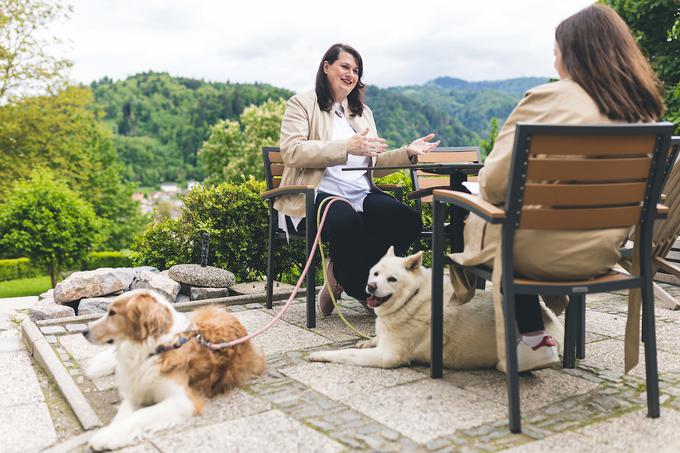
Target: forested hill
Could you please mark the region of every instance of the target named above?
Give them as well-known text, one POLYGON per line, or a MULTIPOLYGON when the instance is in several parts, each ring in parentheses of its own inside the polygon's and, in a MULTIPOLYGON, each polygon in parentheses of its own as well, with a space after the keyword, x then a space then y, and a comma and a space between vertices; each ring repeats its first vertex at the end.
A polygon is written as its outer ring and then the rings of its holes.
MULTIPOLYGON (((115 145, 125 165, 125 179, 147 186, 169 181, 203 180, 203 176, 196 157, 198 149, 207 138, 209 128, 221 119, 237 120, 245 107, 252 104, 260 105, 268 99, 284 99, 294 95, 291 91, 265 84, 245 84, 212 82, 171 76, 166 73, 146 72, 115 82, 107 78, 91 84, 96 103, 105 114, 105 122, 114 131, 115 145)), ((391 146, 401 146, 422 135, 434 131, 445 146, 477 145, 488 134, 490 119, 497 116, 502 123, 527 88, 546 82, 542 78, 526 78, 497 81, 472 82, 446 77, 442 77, 422 85, 386 88, 368 87, 367 102, 373 111, 380 135, 389 140, 391 146)))
POLYGON ((294 92, 264 84, 248 84, 211 82, 171 76, 166 73, 147 72, 135 75, 123 80, 114 82, 107 78, 91 84, 96 103, 105 112, 105 123, 114 130, 115 145, 126 167, 125 176, 127 180, 138 182, 143 185, 155 185, 164 181, 202 180, 203 176, 197 164, 196 153, 206 138, 209 128, 220 119, 237 119, 244 108, 252 104, 261 104, 268 99, 289 98, 294 92))

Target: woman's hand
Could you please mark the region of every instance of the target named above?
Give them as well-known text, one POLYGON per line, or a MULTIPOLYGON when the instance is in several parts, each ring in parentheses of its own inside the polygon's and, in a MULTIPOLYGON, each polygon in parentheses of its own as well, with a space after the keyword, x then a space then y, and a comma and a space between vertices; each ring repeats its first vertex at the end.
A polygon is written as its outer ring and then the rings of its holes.
POLYGON ((347 153, 360 156, 369 156, 374 157, 382 153, 388 148, 385 140, 381 138, 367 137, 369 130, 367 127, 365 130, 360 133, 356 134, 349 139, 347 143, 347 153))
POLYGON ((436 148, 439 145, 440 141, 432 142, 431 141, 436 135, 432 133, 424 137, 419 138, 413 141, 406 149, 408 156, 411 157, 415 155, 421 155, 429 152, 436 148))

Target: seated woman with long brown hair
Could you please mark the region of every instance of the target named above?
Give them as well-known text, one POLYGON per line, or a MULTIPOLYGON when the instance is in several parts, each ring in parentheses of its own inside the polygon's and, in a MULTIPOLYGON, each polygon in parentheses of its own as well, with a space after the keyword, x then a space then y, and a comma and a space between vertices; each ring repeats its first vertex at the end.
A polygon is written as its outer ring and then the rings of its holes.
MULTIPOLYGON (((600 124, 650 122, 658 120, 664 113, 664 106, 656 76, 638 47, 627 25, 611 7, 595 3, 561 22, 555 32, 555 67, 561 80, 530 89, 505 122, 479 176, 481 198, 497 206, 505 203, 516 126, 518 122, 562 124, 600 124)), ((515 235, 515 270, 522 275, 538 278, 583 278, 608 272, 620 260, 619 249, 629 234, 628 228, 580 231, 520 230, 515 235)), ((537 296, 519 295, 516 300, 516 317, 521 338, 518 344, 518 365, 520 371, 545 367, 559 361, 555 341, 545 333, 537 296)), ((488 224, 472 213, 465 225, 465 251, 455 259, 463 265, 492 265, 500 237, 500 226, 488 224)), ((474 290, 454 267, 452 280, 458 299, 470 298, 474 290)))

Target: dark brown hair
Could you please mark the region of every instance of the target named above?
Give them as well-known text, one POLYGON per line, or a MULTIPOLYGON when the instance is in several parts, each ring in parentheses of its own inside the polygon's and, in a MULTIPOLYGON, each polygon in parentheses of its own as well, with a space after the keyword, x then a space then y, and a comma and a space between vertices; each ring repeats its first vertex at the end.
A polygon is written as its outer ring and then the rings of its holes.
POLYGON ((665 109, 658 79, 636 43, 629 28, 620 16, 610 7, 600 4, 593 4, 563 21, 556 29, 555 38, 562 57, 562 65, 571 79, 582 87, 597 104, 601 112, 613 120, 623 120, 627 122, 641 122, 656 121, 663 116, 665 109))
POLYGON ((358 68, 358 80, 356 85, 347 97, 349 108, 353 115, 362 116, 364 108, 363 102, 365 85, 361 80, 363 73, 363 63, 360 54, 352 47, 348 45, 338 43, 333 45, 327 50, 322 59, 319 66, 316 77, 316 84, 315 88, 317 96, 317 100, 320 108, 325 111, 329 111, 335 102, 328 81, 327 76, 324 71, 324 61, 333 64, 339 57, 341 52, 347 52, 353 56, 358 68))

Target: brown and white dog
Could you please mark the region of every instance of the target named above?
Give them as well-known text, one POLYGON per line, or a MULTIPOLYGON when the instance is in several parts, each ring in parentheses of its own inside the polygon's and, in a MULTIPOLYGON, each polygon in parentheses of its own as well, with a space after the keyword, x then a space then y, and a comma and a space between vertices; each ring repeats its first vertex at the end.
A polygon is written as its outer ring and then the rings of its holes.
POLYGON ((245 336, 247 331, 234 316, 216 307, 199 308, 188 317, 176 311, 168 301, 157 293, 147 290, 136 290, 117 297, 111 304, 106 316, 89 324, 83 335, 94 344, 113 344, 89 363, 86 374, 92 378, 114 373, 122 401, 117 414, 109 425, 101 429, 90 438, 89 443, 94 450, 115 449, 132 443, 147 433, 175 426, 193 414, 199 414, 206 399, 244 384, 248 379, 262 373, 264 369, 264 356, 249 342, 214 352, 193 338, 178 348, 158 352, 177 339, 179 334, 193 328, 207 341, 213 343, 227 342, 245 336))

